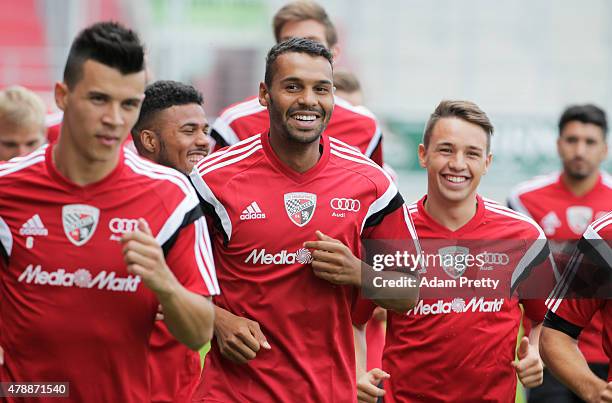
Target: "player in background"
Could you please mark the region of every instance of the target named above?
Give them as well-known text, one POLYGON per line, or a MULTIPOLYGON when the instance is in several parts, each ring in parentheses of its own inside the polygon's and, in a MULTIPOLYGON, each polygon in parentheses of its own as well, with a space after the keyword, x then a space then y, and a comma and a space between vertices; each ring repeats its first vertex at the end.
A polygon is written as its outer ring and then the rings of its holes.
MULTIPOLYGON (((440 264, 433 260, 420 270, 421 280, 442 279, 479 279, 496 278, 507 285, 502 289, 484 288, 464 291, 453 285, 440 289, 421 286, 419 303, 405 315, 388 312, 386 340, 381 369, 374 369, 361 376, 358 383, 359 401, 374 402, 384 394, 384 402, 471 402, 482 401, 515 402, 516 375, 524 385, 532 387, 541 383, 543 367, 538 354, 537 332, 532 332, 532 338, 523 337, 517 352, 519 360, 514 362, 517 336, 522 314, 517 296, 509 297, 508 289, 520 289, 524 286, 516 284, 530 271, 529 281, 540 272, 545 279, 552 279, 548 248, 543 232, 534 221, 478 194, 478 186, 491 164, 490 139, 494 129, 487 115, 475 103, 464 101, 441 101, 429 119, 418 152, 420 164, 426 169, 428 181, 427 195, 416 203, 408 206, 424 255, 438 256, 459 251, 463 254, 493 256, 499 258, 484 265, 465 266, 440 264), (384 384, 384 390, 377 386, 382 380, 384 384)), ((535 300, 523 300, 528 317, 541 322, 545 311, 543 299, 535 300)), ((361 304, 354 319, 363 323, 373 308, 361 304)))
POLYGON ((601 374, 594 371, 592 364, 587 361, 583 351, 579 347, 580 333, 591 324, 595 315, 600 315, 602 320, 602 344, 609 364, 612 353, 612 303, 610 299, 612 264, 612 213, 608 213, 587 227, 586 231, 577 245, 575 253, 565 271, 561 281, 547 302, 548 309, 540 340, 540 349, 544 362, 557 379, 578 395, 574 400, 558 400, 562 402, 573 401, 600 402, 612 402, 612 371, 608 370, 606 376, 602 379, 601 374), (570 295, 571 291, 581 277, 602 270, 605 272, 603 283, 600 276, 598 283, 602 285, 605 294, 599 294, 593 290, 593 294, 580 297, 570 295))
MULTIPOLYGON (((401 196, 392 182, 380 167, 350 146, 323 134, 334 107, 332 55, 321 43, 302 38, 294 38, 276 45, 268 52, 265 79, 260 85, 259 102, 269 110, 270 130, 212 154, 196 165, 190 177, 200 196, 205 213, 214 224, 213 249, 223 295, 215 299, 215 335, 194 400, 200 402, 250 402, 254 401, 355 402, 355 359, 351 315, 361 283, 360 239, 400 239, 414 250, 411 222, 407 221, 401 196)), ((384 307, 404 312, 415 303, 417 290, 411 288, 403 298, 376 301, 384 307)))
MULTIPOLYGON (((337 31, 323 7, 313 1, 307 0, 301 0, 288 3, 277 12, 273 19, 273 30, 277 44, 293 37, 304 37, 318 42, 327 47, 336 59, 340 53, 337 31)), ((364 107, 355 107, 340 97, 336 95, 334 110, 326 130, 326 135, 336 138, 358 149, 381 166, 383 165, 382 140, 382 132, 374 115, 364 107)), ((214 150, 233 144, 257 134, 263 133, 269 129, 269 119, 267 110, 259 104, 257 96, 253 96, 243 101, 227 107, 215 121, 212 127, 211 135, 216 143, 214 150)))
MULTIPOLYGON (((140 155, 159 164, 176 169, 187 176, 196 163, 205 157, 209 151, 209 127, 203 107, 203 97, 194 87, 174 81, 159 81, 147 86, 139 117, 132 130, 133 142, 140 155)), ((163 321, 158 320, 151 338, 151 351, 150 362, 152 391, 151 402, 190 402, 200 377, 201 365, 199 352, 193 351, 177 341, 169 332, 167 327, 163 321)))
MULTIPOLYGON (((206 242, 207 227, 198 204, 197 196, 184 176, 176 171, 145 161, 120 145, 137 119, 145 87, 142 45, 134 32, 116 23, 102 21, 80 32, 71 46, 64 72, 64 80, 55 85, 55 101, 64 114, 61 135, 56 144, 43 147, 27 156, 0 166, 0 267, 2 271, 0 344, 5 348, 4 364, 0 369, 0 379, 4 382, 68 382, 70 400, 93 402, 150 402, 150 383, 148 373, 149 338, 153 329, 158 305, 162 304, 166 325, 176 338, 194 350, 201 348, 211 337, 214 312, 211 304, 204 296, 218 292, 209 246, 206 242)), ((54 398, 38 397, 27 401, 50 401, 54 398)))
POLYGON ((33 92, 23 87, 17 86, 13 86, 0 91, 0 161, 5 161, 15 157, 24 156, 35 150, 45 142, 45 107, 43 101, 33 92))
MULTIPOLYGON (((588 224, 610 210, 612 205, 612 177, 599 169, 607 154, 607 120, 605 112, 594 104, 571 106, 564 111, 559 120, 559 136, 557 140, 557 150, 563 166, 563 171, 534 178, 517 186, 512 192, 507 203, 512 209, 528 215, 538 222, 550 240, 558 269, 565 267, 566 255, 572 251, 574 242, 578 240, 584 232, 588 224)), ((608 370, 607 357, 602 348, 602 322, 600 314, 596 313, 591 324, 581 333, 578 345, 595 373, 605 380, 608 370)), ((560 383, 545 368, 543 385, 529 393, 530 403, 561 402, 571 402, 577 399, 573 393, 560 383)))

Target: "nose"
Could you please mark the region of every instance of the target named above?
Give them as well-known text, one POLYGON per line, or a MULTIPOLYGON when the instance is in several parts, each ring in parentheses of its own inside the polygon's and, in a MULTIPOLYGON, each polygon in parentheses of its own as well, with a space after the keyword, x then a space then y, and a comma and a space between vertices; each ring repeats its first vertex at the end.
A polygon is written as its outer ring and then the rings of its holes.
POLYGON ((196 138, 195 144, 200 147, 204 147, 208 149, 208 148, 210 144, 210 139, 207 130, 199 130, 197 135, 196 138))
POLYGON ((110 103, 108 108, 105 112, 103 119, 103 123, 113 126, 118 126, 123 125, 124 121, 121 109, 121 106, 117 103, 110 103))
POLYGON ((577 157, 581 157, 584 156, 587 150, 587 147, 586 142, 582 141, 578 141, 576 147, 576 155, 577 157))
POLYGON ((26 155, 30 153, 31 152, 31 148, 24 144, 20 145, 19 145, 17 149, 17 157, 21 157, 26 155))
POLYGON ((450 168, 457 171, 461 171, 465 169, 466 167, 465 157, 463 153, 464 152, 458 152, 453 154, 453 155, 450 159, 448 164, 450 168))
POLYGON ((315 93, 312 89, 308 88, 306 88, 303 92, 299 100, 299 103, 306 106, 316 106, 317 104, 317 97, 315 93))

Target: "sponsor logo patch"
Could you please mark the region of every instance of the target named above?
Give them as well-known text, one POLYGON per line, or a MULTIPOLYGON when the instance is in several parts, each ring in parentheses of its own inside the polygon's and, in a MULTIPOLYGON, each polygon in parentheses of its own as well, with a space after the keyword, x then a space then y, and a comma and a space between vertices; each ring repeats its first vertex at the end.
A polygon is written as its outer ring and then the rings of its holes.
POLYGON ((255 249, 249 254, 245 260, 245 263, 258 264, 293 264, 298 263, 303 264, 307 264, 311 263, 313 259, 310 251, 305 248, 301 248, 293 253, 283 250, 275 254, 267 253, 266 248, 262 249, 255 249))
POLYGON ((593 211, 590 207, 582 206, 574 206, 567 208, 566 213, 568 224, 570 228, 574 233, 578 235, 582 235, 585 231, 588 225, 592 222, 593 216, 593 211))
POLYGON ((264 219, 266 218, 266 214, 262 212, 256 201, 251 202, 242 212, 240 216, 240 220, 253 220, 264 219))
POLYGON ((467 269, 467 265, 455 264, 451 264, 448 262, 464 262, 465 260, 464 256, 469 255, 470 251, 468 248, 459 246, 449 246, 438 249, 438 252, 441 257, 442 268, 451 278, 456 279, 462 276, 466 269, 467 269))
POLYGON ((118 277, 115 272, 105 270, 101 271, 94 277, 88 269, 81 268, 72 273, 68 272, 64 269, 58 269, 54 271, 46 271, 42 269, 41 265, 35 265, 29 264, 18 278, 18 282, 23 282, 27 284, 44 285, 64 287, 72 287, 94 289, 122 292, 136 292, 141 281, 140 276, 129 275, 126 277, 118 277))

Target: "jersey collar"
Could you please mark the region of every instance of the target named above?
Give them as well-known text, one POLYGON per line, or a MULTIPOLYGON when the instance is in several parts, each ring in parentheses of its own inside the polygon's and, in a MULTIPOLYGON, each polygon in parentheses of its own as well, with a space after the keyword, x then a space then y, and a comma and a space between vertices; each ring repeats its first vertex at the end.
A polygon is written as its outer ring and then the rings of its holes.
POLYGON ((425 222, 427 226, 435 230, 435 232, 448 237, 453 237, 457 238, 464 235, 468 234, 481 224, 483 221, 485 211, 484 200, 478 195, 476 195, 477 205, 476 213, 465 225, 454 231, 452 231, 439 223, 432 217, 428 214, 424 207, 427 196, 426 194, 424 197, 420 199, 417 206, 419 213, 425 222))
POLYGON ((329 140, 326 135, 322 134, 320 138, 320 146, 322 149, 322 153, 320 158, 316 164, 306 172, 302 173, 297 172, 280 160, 272 148, 269 142, 269 132, 266 132, 261 135, 261 140, 264 153, 273 166, 274 166, 283 174, 295 182, 304 183, 317 176, 322 169, 326 166, 329 159, 330 153, 329 140))

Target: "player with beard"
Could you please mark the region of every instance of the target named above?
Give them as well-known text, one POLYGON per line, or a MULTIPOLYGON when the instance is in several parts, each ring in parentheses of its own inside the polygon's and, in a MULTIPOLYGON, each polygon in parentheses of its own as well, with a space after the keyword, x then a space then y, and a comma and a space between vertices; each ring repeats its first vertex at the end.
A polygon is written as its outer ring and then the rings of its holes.
MULTIPOLYGON (((462 265, 429 260, 420 270, 421 280, 442 279, 498 279, 500 288, 463 288, 451 285, 439 288, 421 285, 419 303, 406 314, 389 313, 382 369, 376 368, 361 376, 358 384, 359 402, 374 402, 384 394, 384 402, 514 402, 517 376, 524 385, 532 387, 541 383, 543 367, 538 354, 537 332, 532 332, 532 338, 523 337, 517 352, 518 362, 514 361, 517 336, 522 314, 518 302, 524 303, 526 315, 541 323, 545 311, 544 300, 552 286, 553 276, 547 243, 542 231, 534 221, 478 194, 478 186, 491 164, 490 139, 494 129, 487 115, 474 103, 466 101, 442 101, 431 115, 418 150, 420 164, 426 169, 428 184, 426 196, 408 207, 424 255, 433 257, 457 253, 473 256, 475 263, 487 256, 505 256, 505 260, 487 260, 486 264, 462 265), (383 380, 382 390, 378 385, 383 380)), ((368 319, 374 307, 360 302, 355 319, 358 325, 368 319)))
MULTIPOLYGON (((208 124, 203 106, 203 97, 194 87, 174 81, 157 81, 147 87, 138 120, 132 130, 133 142, 140 155, 157 163, 177 170, 187 175, 196 163, 207 155, 209 150, 208 124)), ((150 367, 152 390, 151 402, 189 402, 199 380, 201 368, 199 353, 188 348, 176 340, 162 320, 157 320, 151 339, 150 367)))
MULTIPOLYGON (((329 49, 335 59, 339 58, 340 52, 337 30, 323 7, 312 0, 299 0, 285 4, 273 17, 273 32, 277 43, 296 37, 303 37, 319 42, 329 49)), ((383 166, 382 134, 378 121, 372 113, 363 106, 356 107, 341 97, 335 96, 334 102, 335 106, 333 114, 326 128, 326 134, 355 147, 378 164, 383 166)), ((212 128, 211 135, 216 142, 215 149, 233 144, 257 134, 267 131, 269 123, 269 118, 266 108, 260 105, 257 97, 253 96, 241 102, 228 106, 214 122, 212 128)))
MULTIPOLYGON (((143 48, 136 34, 116 23, 102 22, 88 27, 77 36, 70 49, 63 80, 55 85, 55 101, 64 112, 61 136, 56 143, 0 166, 0 266, 2 277, 0 314, 3 324, 0 334, 0 343, 5 351, 4 363, 0 368, 0 381, 5 382, 68 382, 70 400, 93 402, 150 402, 151 386, 148 374, 149 340, 154 327, 158 303, 163 307, 165 324, 176 338, 194 350, 200 349, 212 336, 213 308, 205 296, 218 293, 209 247, 206 243, 207 226, 198 204, 197 195, 182 174, 142 159, 121 145, 138 116, 145 87, 143 48)), ((27 396, 34 401, 50 401, 56 399, 40 394, 27 396)), ((24 398, 4 389, 3 396, 20 401, 24 398)))
MULTIPOLYGON (((213 250, 223 294, 215 299, 216 309, 215 336, 194 401, 203 402, 354 402, 356 382, 354 348, 351 315, 362 281, 360 239, 401 239, 414 251, 412 226, 396 187, 380 167, 350 146, 322 134, 334 109, 332 55, 322 44, 303 38, 295 38, 273 46, 267 56, 265 79, 260 85, 259 102, 269 111, 270 129, 209 156, 195 166, 191 176, 206 214, 214 225, 213 250)), ((376 301, 383 307, 405 312, 415 303, 417 290, 411 289, 401 298, 376 301)))
MULTIPOLYGON (((607 121, 605 112, 594 104, 571 106, 564 111, 559 121, 559 136, 557 140, 557 150, 564 169, 561 172, 535 178, 519 185, 511 194, 508 200, 509 206, 515 210, 530 216, 542 227, 553 247, 553 252, 559 269, 565 268, 566 256, 573 250, 574 244, 581 236, 589 223, 597 219, 610 210, 612 203, 612 177, 600 170, 600 166, 607 156, 607 121)), ((608 359, 602 347, 602 322, 600 313, 596 312, 588 326, 581 332, 578 345, 593 371, 604 380, 608 372, 608 359)), ((573 393, 560 383, 545 368, 543 385, 529 393, 529 401, 533 403, 544 402, 571 402, 580 400, 573 393)))

